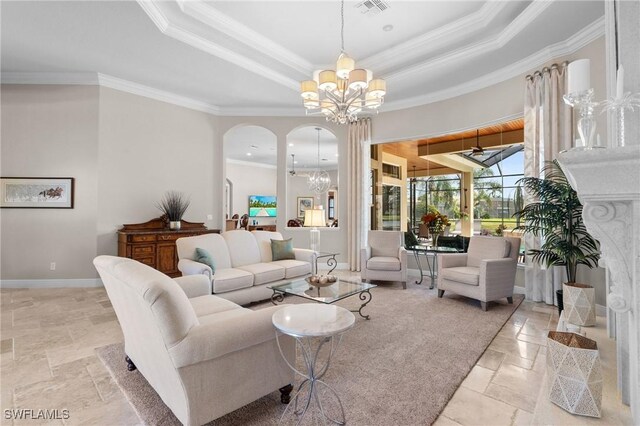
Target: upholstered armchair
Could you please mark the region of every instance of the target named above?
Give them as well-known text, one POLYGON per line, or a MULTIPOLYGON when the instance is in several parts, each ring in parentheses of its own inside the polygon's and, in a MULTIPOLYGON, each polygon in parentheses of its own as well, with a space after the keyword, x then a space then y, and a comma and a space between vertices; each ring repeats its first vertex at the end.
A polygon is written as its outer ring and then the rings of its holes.
MULTIPOLYGON (((94 264, 101 277, 123 331, 126 359, 130 371, 137 369, 154 389, 183 425, 202 425, 233 411, 278 389, 282 391, 281 402, 288 402, 294 378, 278 348, 272 323, 272 314, 281 307, 271 307, 254 311, 240 307, 234 303, 211 294, 211 282, 205 275, 196 275, 173 280, 160 272, 131 259, 109 256, 99 256, 94 259, 94 264)), ((284 335, 279 338, 282 352, 290 364, 295 364, 295 344, 293 338, 284 335)))
POLYGON ((506 298, 509 304, 513 302, 513 294, 520 243, 520 238, 481 236, 475 236, 470 239, 467 253, 453 254, 438 254, 438 297, 442 298, 446 290, 468 297, 479 300, 483 310, 487 311, 487 302, 506 298))
POLYGON ((407 253, 404 247, 404 234, 400 231, 369 231, 368 236, 368 247, 361 249, 361 277, 363 281, 377 280, 388 281, 400 281, 406 290, 407 272, 407 253))

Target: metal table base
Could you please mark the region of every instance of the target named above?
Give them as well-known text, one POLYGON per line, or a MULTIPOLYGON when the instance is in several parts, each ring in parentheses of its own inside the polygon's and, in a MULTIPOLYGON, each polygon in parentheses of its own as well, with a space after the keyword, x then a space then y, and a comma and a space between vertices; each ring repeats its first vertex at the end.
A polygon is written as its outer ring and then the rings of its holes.
POLYGON ((417 265, 419 269, 420 273, 420 279, 414 283, 421 285, 425 276, 419 257, 420 253, 423 253, 427 262, 427 266, 430 273, 431 283, 429 289, 433 289, 435 285, 435 281, 437 268, 437 253, 433 252, 420 252, 416 250, 413 250, 417 265), (429 257, 433 257, 433 261, 429 262, 429 257))

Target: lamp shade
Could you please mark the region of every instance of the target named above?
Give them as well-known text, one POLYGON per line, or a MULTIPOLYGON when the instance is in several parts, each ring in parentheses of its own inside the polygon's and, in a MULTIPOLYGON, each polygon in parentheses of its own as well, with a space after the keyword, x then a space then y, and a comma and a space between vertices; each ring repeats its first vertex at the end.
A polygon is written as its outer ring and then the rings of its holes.
POLYGON ((323 209, 305 209, 304 223, 304 227, 325 227, 325 218, 324 220, 325 213, 323 209))
POLYGON ((332 70, 322 70, 319 75, 319 83, 318 87, 323 90, 328 91, 334 90, 337 86, 336 72, 332 70))
POLYGON ((355 61, 345 53, 342 53, 338 58, 336 66, 336 73, 339 78, 344 79, 349 78, 349 74, 355 67, 355 61))
POLYGON ((382 79, 374 79, 369 82, 368 93, 369 93, 373 96, 379 98, 383 97, 386 93, 386 82, 382 79))
POLYGON ((367 86, 367 74, 366 70, 362 69, 355 69, 349 73, 349 87, 354 90, 366 88, 367 86))
POLYGON ((318 99, 317 85, 316 81, 312 80, 301 81, 301 96, 305 99, 318 99))

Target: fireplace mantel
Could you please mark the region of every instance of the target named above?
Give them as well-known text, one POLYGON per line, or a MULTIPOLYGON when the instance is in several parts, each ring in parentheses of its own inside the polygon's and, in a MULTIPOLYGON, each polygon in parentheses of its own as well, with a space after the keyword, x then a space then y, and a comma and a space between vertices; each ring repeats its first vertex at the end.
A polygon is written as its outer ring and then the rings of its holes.
POLYGON ((629 398, 633 417, 636 422, 640 422, 640 280, 640 144, 622 147, 588 150, 574 150, 562 153, 558 156, 558 160, 571 185, 576 191, 584 207, 583 216, 586 227, 593 237, 599 241, 602 254, 611 276, 611 284, 607 298, 607 306, 618 314, 628 326, 617 338, 619 347, 629 347, 629 357, 618 368, 629 369, 629 398))

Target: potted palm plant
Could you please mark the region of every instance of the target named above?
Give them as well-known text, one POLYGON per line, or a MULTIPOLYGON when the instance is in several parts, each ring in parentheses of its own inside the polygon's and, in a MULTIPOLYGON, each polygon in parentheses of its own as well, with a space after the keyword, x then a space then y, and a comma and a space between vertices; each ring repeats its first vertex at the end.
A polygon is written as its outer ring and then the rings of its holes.
POLYGON ((168 191, 160 202, 156 205, 159 210, 162 211, 169 224, 169 228, 173 230, 179 230, 181 227, 181 220, 186 210, 190 204, 190 200, 185 195, 180 192, 174 191, 168 191))
POLYGON ((583 207, 578 198, 577 194, 570 185, 556 160, 546 164, 543 170, 544 178, 526 177, 517 181, 535 201, 526 205, 514 215, 522 221, 518 229, 542 238, 542 244, 539 249, 530 249, 527 254, 532 256, 533 261, 548 266, 564 266, 569 281, 563 285, 563 298, 568 322, 578 325, 590 325, 595 319, 595 301, 592 287, 582 284, 576 283, 576 274, 578 265, 584 265, 590 268, 597 266, 599 251, 597 242, 587 231, 582 218, 583 207), (586 309, 585 302, 593 305, 593 310, 586 309), (567 297, 568 292, 572 293, 567 297))

